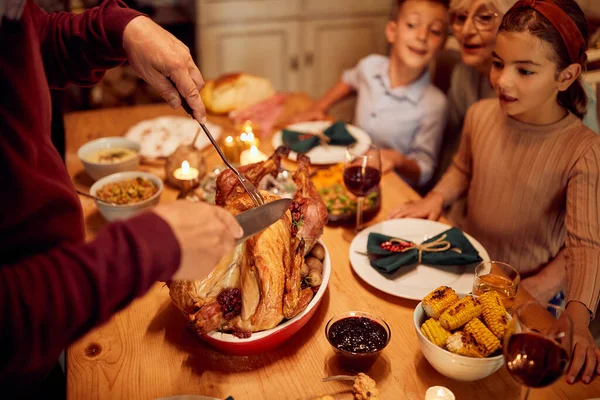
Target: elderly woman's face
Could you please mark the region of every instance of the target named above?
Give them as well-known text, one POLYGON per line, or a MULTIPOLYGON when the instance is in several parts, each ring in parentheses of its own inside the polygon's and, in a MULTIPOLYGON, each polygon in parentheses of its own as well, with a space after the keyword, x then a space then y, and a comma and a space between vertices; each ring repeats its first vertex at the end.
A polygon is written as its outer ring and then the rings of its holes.
POLYGON ((461 46, 461 53, 462 59, 465 64, 473 67, 477 67, 490 63, 492 58, 492 51, 495 49, 496 37, 502 17, 497 9, 493 6, 489 0, 472 0, 469 7, 469 1, 465 3, 468 7, 451 10, 451 25, 454 34, 461 46))

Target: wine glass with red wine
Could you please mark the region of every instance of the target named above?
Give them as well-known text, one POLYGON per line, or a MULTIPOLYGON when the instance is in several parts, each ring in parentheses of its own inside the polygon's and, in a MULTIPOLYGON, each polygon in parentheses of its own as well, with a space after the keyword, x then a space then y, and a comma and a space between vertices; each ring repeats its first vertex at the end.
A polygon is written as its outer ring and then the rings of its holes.
POLYGON ((504 339, 504 344, 503 348, 506 367, 513 378, 521 384, 527 387, 524 398, 527 399, 531 388, 539 388, 551 385, 563 375, 570 364, 572 344, 572 320, 561 308, 554 305, 529 302, 521 305, 514 310, 512 322, 504 339))
POLYGON ((355 234, 360 231, 362 224, 362 216, 364 197, 378 186, 381 178, 381 161, 379 148, 375 145, 362 143, 357 143, 346 148, 345 154, 344 177, 344 182, 349 191, 357 196, 357 206, 355 234))

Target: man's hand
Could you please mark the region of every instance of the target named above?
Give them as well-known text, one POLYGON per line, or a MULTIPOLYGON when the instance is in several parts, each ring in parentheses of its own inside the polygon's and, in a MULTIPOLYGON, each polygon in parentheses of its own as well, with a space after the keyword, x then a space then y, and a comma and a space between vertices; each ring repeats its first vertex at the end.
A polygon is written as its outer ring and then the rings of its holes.
POLYGON ((123 38, 123 45, 132 68, 168 102, 172 108, 178 108, 181 104, 179 93, 184 97, 194 113, 194 117, 200 121, 204 121, 206 112, 199 93, 204 86, 204 80, 199 70, 195 64, 190 54, 189 48, 171 34, 146 17, 141 16, 133 19, 125 28, 123 38), (175 83, 176 88, 170 83, 168 77, 175 83))
POLYGON ((173 230, 181 248, 181 265, 172 278, 174 280, 184 279, 189 280, 202 280, 212 271, 220 259, 234 249, 235 240, 243 235, 242 229, 232 215, 223 208, 202 203, 196 203, 184 200, 180 200, 175 202, 157 206, 153 211, 166 221, 173 230))

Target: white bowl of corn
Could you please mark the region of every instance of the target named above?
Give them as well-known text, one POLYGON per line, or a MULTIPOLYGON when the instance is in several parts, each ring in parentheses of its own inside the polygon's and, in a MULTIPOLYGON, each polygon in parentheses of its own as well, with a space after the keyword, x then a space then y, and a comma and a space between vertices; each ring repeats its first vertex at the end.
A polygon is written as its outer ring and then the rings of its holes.
POLYGON ((502 339, 511 319, 504 307, 501 299, 496 292, 490 291, 479 297, 470 295, 458 294, 448 287, 443 286, 431 292, 415 308, 413 318, 416 332, 422 352, 429 363, 441 374, 452 379, 462 381, 474 381, 488 377, 501 368, 504 363, 502 352, 502 339))

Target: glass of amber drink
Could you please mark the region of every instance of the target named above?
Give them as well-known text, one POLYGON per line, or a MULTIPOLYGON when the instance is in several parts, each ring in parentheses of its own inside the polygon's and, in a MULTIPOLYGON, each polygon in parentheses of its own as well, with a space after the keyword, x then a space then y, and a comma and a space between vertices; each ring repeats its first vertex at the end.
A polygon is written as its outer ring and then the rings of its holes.
POLYGON ((508 312, 511 312, 514 302, 520 280, 520 274, 511 266, 505 263, 494 261, 484 261, 475 268, 475 276, 472 291, 474 295, 480 295, 489 291, 495 291, 499 293, 503 301, 505 307, 508 312))

